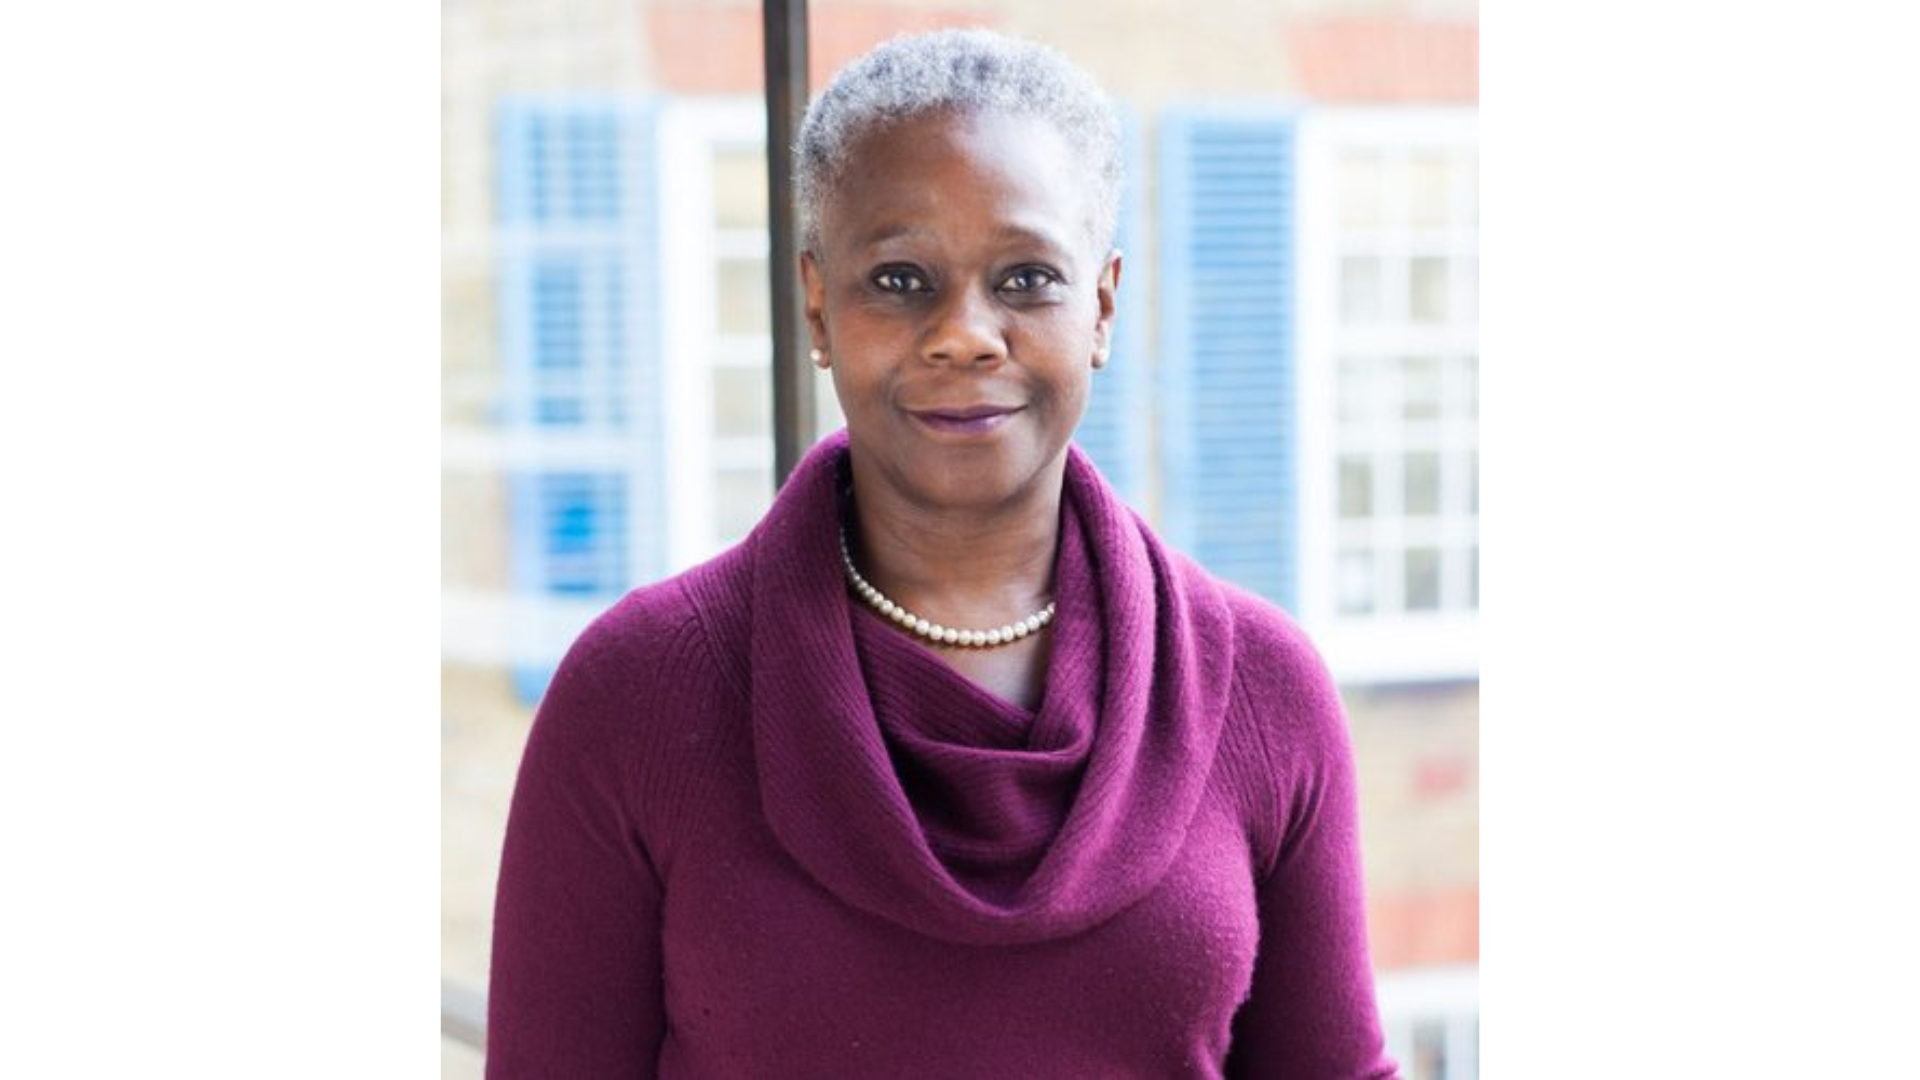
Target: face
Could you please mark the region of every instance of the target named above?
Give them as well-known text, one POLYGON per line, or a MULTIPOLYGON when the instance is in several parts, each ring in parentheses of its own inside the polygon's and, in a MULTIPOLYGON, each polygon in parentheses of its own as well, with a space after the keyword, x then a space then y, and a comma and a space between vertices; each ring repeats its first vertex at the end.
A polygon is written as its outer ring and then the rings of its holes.
POLYGON ((800 258, 813 344, 827 354, 850 434, 857 485, 881 484, 911 503, 937 509, 995 509, 1059 484, 1069 437, 1087 405, 1092 369, 1106 358, 1120 258, 1092 241, 1088 178, 1063 138, 1043 121, 995 115, 941 115, 896 123, 857 145, 840 187, 820 210, 821 248, 800 258))

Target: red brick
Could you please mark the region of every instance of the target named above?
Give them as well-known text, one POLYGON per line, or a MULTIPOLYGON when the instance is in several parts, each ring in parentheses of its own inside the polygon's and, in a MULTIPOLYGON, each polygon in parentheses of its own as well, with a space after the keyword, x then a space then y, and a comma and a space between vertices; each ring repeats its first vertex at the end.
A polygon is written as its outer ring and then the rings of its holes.
POLYGON ((1368 905, 1369 936, 1375 968, 1382 970, 1427 965, 1477 962, 1479 930, 1478 888, 1370 897, 1368 905))
MULTIPOLYGON (((662 88, 684 93, 730 94, 763 92, 760 7, 676 4, 649 7, 648 20, 657 81, 662 88)), ((874 45, 897 34, 950 27, 998 25, 996 17, 957 9, 906 8, 874 3, 813 5, 810 12, 809 64, 812 87, 817 93, 838 69, 874 45)))
POLYGON ((1342 17, 1292 22, 1285 31, 1285 43, 1303 95, 1314 100, 1337 103, 1471 103, 1477 101, 1478 22, 1464 21, 1431 21, 1400 17, 1342 17))

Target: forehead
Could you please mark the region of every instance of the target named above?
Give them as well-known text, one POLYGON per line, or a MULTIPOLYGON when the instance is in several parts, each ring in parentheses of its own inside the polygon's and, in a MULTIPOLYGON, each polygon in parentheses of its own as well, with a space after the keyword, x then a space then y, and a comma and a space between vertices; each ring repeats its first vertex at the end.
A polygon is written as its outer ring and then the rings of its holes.
POLYGON ((830 247, 862 246, 905 233, 951 239, 1026 231, 1048 236, 1077 250, 1089 245, 1092 229, 1091 182, 1076 165, 1069 141, 1044 119, 998 113, 940 113, 897 121, 871 132, 855 142, 822 209, 823 240, 830 247))

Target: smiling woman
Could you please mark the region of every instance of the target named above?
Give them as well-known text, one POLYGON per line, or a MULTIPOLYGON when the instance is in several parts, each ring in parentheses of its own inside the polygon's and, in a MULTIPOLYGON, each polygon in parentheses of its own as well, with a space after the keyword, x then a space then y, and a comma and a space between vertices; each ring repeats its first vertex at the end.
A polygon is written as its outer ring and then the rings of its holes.
POLYGON ((895 39, 844 70, 810 111, 795 158, 807 240, 800 262, 817 362, 831 369, 848 428, 813 449, 747 540, 705 565, 627 596, 576 642, 544 699, 521 767, 501 870, 488 1031, 490 1076, 1390 1076, 1374 1005, 1361 902, 1352 760, 1337 695, 1314 650, 1278 609, 1219 582, 1154 536, 1068 442, 1110 346, 1121 257, 1111 244, 1119 178, 1112 112, 1087 78, 1049 50, 974 30, 895 39))
MULTIPOLYGON (((1068 439, 1087 407, 1091 373, 1107 352, 1121 256, 1095 237, 1091 208, 1066 140, 1043 120, 1002 114, 947 111, 899 121, 856 142, 849 156, 861 182, 834 190, 819 209, 820 240, 800 258, 812 336, 831 369, 850 435, 858 560, 882 593, 946 626, 1000 625, 1010 613, 1031 611, 1047 604, 1068 439)), ((949 661, 975 681, 1029 709, 1039 703, 1050 637, 1034 634, 992 654, 958 653, 949 661)))

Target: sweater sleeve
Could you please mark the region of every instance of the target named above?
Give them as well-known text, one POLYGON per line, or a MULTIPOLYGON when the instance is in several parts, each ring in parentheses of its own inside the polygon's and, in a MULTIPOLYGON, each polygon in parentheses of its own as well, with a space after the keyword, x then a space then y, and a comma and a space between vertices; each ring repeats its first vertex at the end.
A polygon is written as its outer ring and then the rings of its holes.
POLYGON ((619 681, 610 648, 596 648, 592 629, 562 662, 536 715, 519 771, 508 820, 495 906, 485 1074, 491 1080, 540 1077, 601 1078, 653 1077, 664 1032, 660 917, 662 890, 634 822, 625 771, 634 757, 624 745, 621 696, 603 688, 619 681))
POLYGON ((1275 779, 1278 846, 1257 891, 1260 940, 1249 997, 1235 1015, 1226 1072, 1231 1077, 1300 1077, 1318 1080, 1392 1080, 1398 1068, 1384 1050, 1367 943, 1354 764, 1350 740, 1337 692, 1322 662, 1296 630, 1287 627, 1291 647, 1286 661, 1247 688, 1253 712, 1266 714, 1259 725, 1275 779))

